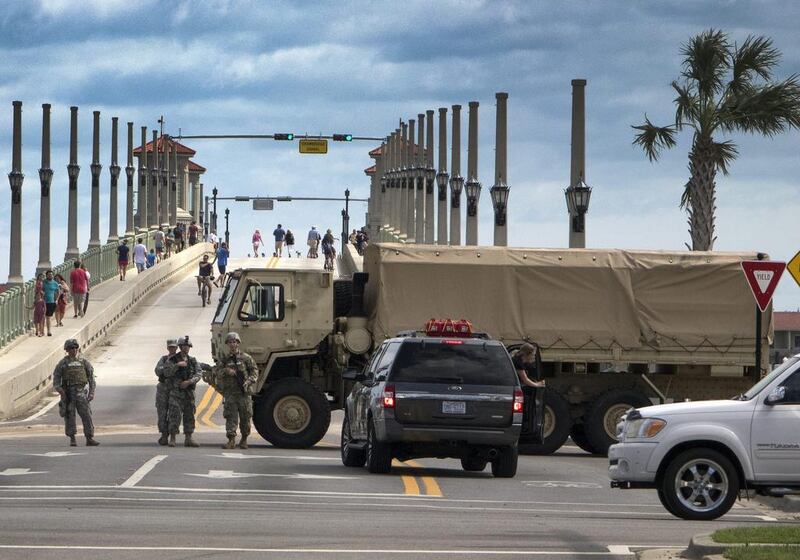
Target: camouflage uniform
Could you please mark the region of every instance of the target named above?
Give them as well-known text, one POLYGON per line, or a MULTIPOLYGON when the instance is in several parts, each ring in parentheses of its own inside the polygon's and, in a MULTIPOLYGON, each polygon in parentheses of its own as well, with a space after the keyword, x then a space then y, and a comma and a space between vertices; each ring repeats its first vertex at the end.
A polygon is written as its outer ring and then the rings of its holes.
POLYGON ((241 435, 245 440, 249 435, 253 410, 251 394, 258 378, 258 368, 252 357, 248 353, 240 352, 236 354, 230 354, 226 356, 214 366, 214 375, 224 397, 223 406, 223 415, 226 420, 226 434, 229 440, 235 438, 238 424, 241 435), (227 370, 228 366, 237 369, 238 375, 232 375, 227 370))
POLYGON ((197 361, 194 357, 183 354, 180 352, 168 358, 168 365, 165 372, 165 377, 169 390, 168 410, 167 414, 168 432, 171 436, 178 434, 182 419, 183 422, 183 431, 185 436, 189 436, 195 431, 195 390, 196 384, 201 378, 200 369, 197 361), (192 382, 187 388, 181 389, 180 384, 187 380, 192 382), (176 364, 182 361, 187 361, 187 366, 181 367, 176 364))
POLYGON ((158 431, 163 435, 168 434, 168 422, 167 417, 169 397, 169 388, 165 376, 168 364, 168 360, 171 356, 168 354, 161 357, 155 368, 155 372, 158 378, 156 390, 155 404, 157 413, 158 431))
POLYGON ((77 432, 76 423, 76 412, 80 415, 83 425, 84 436, 89 440, 93 440, 94 434, 94 428, 89 400, 89 396, 94 394, 96 386, 93 368, 89 361, 79 356, 74 357, 66 356, 60 360, 53 373, 53 386, 56 391, 63 388, 64 392, 64 399, 67 403, 64 416, 65 426, 65 435, 73 440, 77 432))

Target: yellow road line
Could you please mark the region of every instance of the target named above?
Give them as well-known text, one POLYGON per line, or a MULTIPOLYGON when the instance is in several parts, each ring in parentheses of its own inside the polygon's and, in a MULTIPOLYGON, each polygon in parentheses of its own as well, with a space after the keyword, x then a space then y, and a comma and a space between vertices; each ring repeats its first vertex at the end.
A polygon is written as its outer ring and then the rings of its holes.
POLYGON ((199 418, 203 410, 208 403, 211 399, 214 393, 213 387, 209 385, 206 390, 198 406, 196 407, 195 416, 199 418))
POLYGON ((267 266, 267 268, 275 268, 277 265, 279 261, 279 258, 277 257, 272 257, 268 263, 267 266))
MULTIPOLYGON (((420 495, 420 488, 416 480, 413 476, 405 475, 401 475, 401 480, 404 486, 404 493, 407 495, 420 495)), ((393 458, 392 464, 396 467, 401 467, 405 465, 399 461, 393 458)))
POLYGON ((222 394, 216 393, 212 402, 209 406, 206 412, 203 416, 202 421, 205 424, 210 427, 215 428, 220 427, 211 421, 211 417, 216 411, 219 407, 222 402, 223 398, 222 394))
MULTIPOLYGON (((428 476, 422 476, 421 478, 426 491, 426 495, 433 496, 442 497, 443 495, 441 490, 439 486, 434 477, 428 476)), ((414 467, 423 467, 417 461, 409 460, 405 463, 414 467)))

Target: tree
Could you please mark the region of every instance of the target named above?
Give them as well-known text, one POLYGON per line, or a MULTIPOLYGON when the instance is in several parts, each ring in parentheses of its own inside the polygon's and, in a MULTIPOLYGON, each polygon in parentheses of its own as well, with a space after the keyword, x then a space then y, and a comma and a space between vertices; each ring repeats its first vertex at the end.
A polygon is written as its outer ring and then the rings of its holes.
POLYGON ((692 38, 682 46, 683 64, 680 80, 671 84, 677 95, 674 101, 676 108, 674 124, 663 127, 655 126, 646 115, 644 124, 631 127, 638 131, 632 143, 641 147, 650 161, 657 161, 662 150, 676 146, 675 135, 686 127, 693 130, 693 140, 689 158, 689 176, 679 205, 688 211, 692 250, 712 250, 716 238, 714 234, 716 175, 718 171, 727 176, 731 162, 738 156, 737 146, 729 140, 717 141, 717 137, 736 132, 759 133, 769 138, 793 128, 800 129, 800 86, 797 73, 782 81, 773 81, 773 71, 780 60, 780 53, 769 38, 749 36, 740 46, 730 42, 728 35, 718 30, 710 29, 692 38))

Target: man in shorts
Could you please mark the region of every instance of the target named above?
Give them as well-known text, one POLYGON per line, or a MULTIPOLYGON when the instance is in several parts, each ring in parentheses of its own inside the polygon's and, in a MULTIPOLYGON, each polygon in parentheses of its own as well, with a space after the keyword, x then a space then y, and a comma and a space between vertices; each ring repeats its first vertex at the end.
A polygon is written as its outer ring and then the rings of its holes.
POLYGON ((138 273, 142 273, 146 269, 147 255, 147 250, 144 244, 142 238, 138 238, 137 243, 134 247, 133 251, 134 261, 138 273))
POLYGON ((52 270, 47 270, 43 284, 44 299, 46 311, 45 315, 46 317, 47 335, 52 337, 51 328, 51 319, 56 311, 57 299, 59 293, 60 285, 54 278, 54 274, 52 270))
POLYGON ((226 243, 222 242, 216 253, 216 258, 219 274, 219 278, 213 282, 219 287, 224 286, 225 277, 226 273, 226 269, 229 253, 226 243))
POLYGON ((157 260, 159 263, 163 257, 165 238, 164 232, 159 228, 153 235, 157 260))
POLYGON ((86 273, 81 267, 81 262, 77 260, 74 263, 74 267, 70 274, 70 288, 72 293, 74 314, 74 318, 83 317, 83 306, 85 297, 88 290, 88 279, 86 273))
POLYGON ((128 240, 123 238, 122 244, 117 247, 118 261, 118 266, 119 280, 124 281, 125 279, 127 268, 129 261, 129 255, 130 249, 128 246, 128 240))
POLYGON ((273 231, 273 235, 275 240, 275 257, 282 257, 282 249, 284 244, 286 233, 281 224, 278 224, 277 228, 273 231))

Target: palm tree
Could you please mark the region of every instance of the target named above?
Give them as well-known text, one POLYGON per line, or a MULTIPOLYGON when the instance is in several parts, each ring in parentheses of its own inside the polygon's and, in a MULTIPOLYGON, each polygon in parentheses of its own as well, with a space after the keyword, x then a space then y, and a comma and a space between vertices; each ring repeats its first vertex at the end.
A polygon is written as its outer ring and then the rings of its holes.
POLYGON ((800 86, 797 73, 782 81, 773 81, 773 71, 781 57, 769 38, 749 36, 740 46, 731 43, 727 34, 711 29, 692 38, 682 46, 683 64, 680 83, 674 80, 671 85, 677 94, 675 99, 676 111, 674 124, 663 127, 655 126, 646 115, 644 124, 632 127, 637 131, 633 144, 641 147, 651 162, 658 160, 661 151, 675 146, 675 135, 686 127, 693 129, 693 142, 689 157, 690 178, 685 186, 680 205, 688 211, 692 250, 712 250, 714 242, 715 178, 718 170, 727 175, 731 163, 738 154, 737 146, 729 140, 718 141, 716 137, 735 132, 759 133, 770 138, 791 128, 800 128, 800 86))

